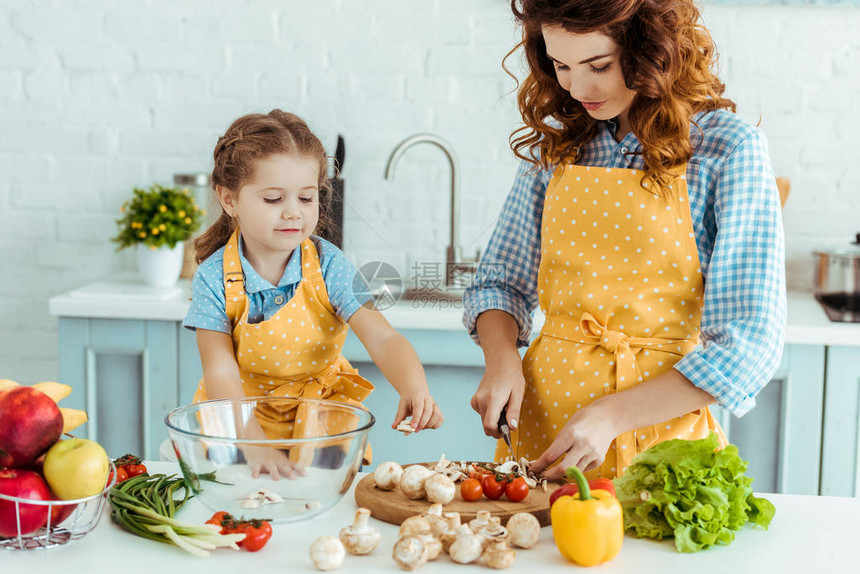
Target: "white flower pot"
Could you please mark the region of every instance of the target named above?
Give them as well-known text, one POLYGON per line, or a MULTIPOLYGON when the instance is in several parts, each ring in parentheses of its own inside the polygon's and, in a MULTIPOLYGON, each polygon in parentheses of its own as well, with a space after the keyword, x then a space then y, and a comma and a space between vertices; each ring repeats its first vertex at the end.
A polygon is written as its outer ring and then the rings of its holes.
POLYGON ((183 262, 184 243, 179 241, 173 249, 166 246, 154 249, 142 244, 137 245, 137 259, 138 269, 144 281, 148 285, 159 287, 169 287, 175 285, 179 278, 183 262))

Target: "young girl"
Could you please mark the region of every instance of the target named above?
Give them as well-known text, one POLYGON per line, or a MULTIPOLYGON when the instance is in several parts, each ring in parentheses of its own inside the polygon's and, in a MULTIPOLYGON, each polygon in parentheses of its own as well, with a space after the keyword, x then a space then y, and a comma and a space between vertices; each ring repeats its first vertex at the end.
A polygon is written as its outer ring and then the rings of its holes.
POLYGON ((724 87, 712 70, 717 54, 691 0, 513 0, 512 9, 522 28, 528 74, 517 97, 525 126, 512 135, 512 148, 523 163, 480 266, 509 270, 504 282, 479 269, 475 286, 466 291, 464 321, 485 352, 486 370, 471 405, 482 416, 485 433, 498 437, 498 416, 505 406, 518 457, 534 459, 531 469, 557 479, 572 464, 605 477, 619 476, 637 453, 666 438, 696 439, 721 430, 706 406, 718 402, 738 417, 748 412, 779 363, 785 324, 784 246, 778 194, 763 133, 734 115, 735 103, 723 97, 724 87), (516 347, 528 344, 532 310, 539 304, 547 320, 522 361, 516 347))
MULTIPOLYGON (((357 270, 334 245, 312 234, 325 217, 321 209, 327 195, 326 158, 322 144, 300 117, 275 109, 267 114, 251 114, 237 119, 217 142, 214 152, 213 186, 223 210, 218 220, 195 242, 199 267, 193 279, 192 301, 184 326, 196 330, 204 377, 193 400, 271 395, 322 398, 359 403, 373 390, 373 385, 358 374, 341 353, 349 325, 401 397, 392 427, 411 415, 413 429, 438 428, 444 419, 429 391, 422 365, 409 342, 392 328, 382 314, 357 299, 352 287, 357 270)), ((275 479, 282 474, 291 478, 297 470, 286 457, 272 449, 244 450, 254 476, 266 471, 275 479)), ((258 434, 302 435, 300 417, 273 415, 268 419, 257 412, 258 434)))

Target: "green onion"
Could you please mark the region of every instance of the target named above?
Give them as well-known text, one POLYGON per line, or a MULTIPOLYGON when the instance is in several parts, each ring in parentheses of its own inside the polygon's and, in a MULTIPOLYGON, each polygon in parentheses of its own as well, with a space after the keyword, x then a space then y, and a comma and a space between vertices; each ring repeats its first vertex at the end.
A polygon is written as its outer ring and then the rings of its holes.
POLYGON ((245 534, 220 534, 219 526, 208 524, 200 525, 174 520, 174 514, 193 495, 184 479, 171 475, 143 473, 118 484, 111 488, 108 499, 112 510, 111 517, 122 529, 144 538, 174 545, 192 554, 199 556, 209 556, 209 551, 221 547, 229 547, 238 550, 237 542, 244 540, 245 534), (176 493, 182 487, 182 498, 175 498, 176 493))

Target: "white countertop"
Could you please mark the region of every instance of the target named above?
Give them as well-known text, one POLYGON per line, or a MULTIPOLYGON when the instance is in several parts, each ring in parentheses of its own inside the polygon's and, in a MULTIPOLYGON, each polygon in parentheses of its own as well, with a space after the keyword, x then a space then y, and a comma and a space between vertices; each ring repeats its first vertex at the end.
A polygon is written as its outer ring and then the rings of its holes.
MULTIPOLYGON (((52 315, 66 317, 181 321, 187 313, 190 297, 190 281, 182 280, 173 292, 145 287, 136 273, 127 273, 50 298, 49 307, 52 315)), ((860 323, 839 323, 830 321, 810 292, 791 291, 788 295, 788 323, 786 333, 786 344, 860 346, 860 323)), ((430 305, 419 301, 401 301, 383 312, 395 329, 434 330, 462 332, 462 302, 457 302, 451 306, 430 305)), ((533 327, 536 331, 543 325, 543 316, 538 309, 535 314, 533 327)))
MULTIPOLYGON (((778 509, 768 532, 747 527, 739 531, 731 544, 694 554, 676 553, 672 539, 660 541, 640 540, 628 535, 618 556, 593 570, 608 574, 694 572, 698 574, 770 573, 847 572, 856 570, 857 517, 860 513, 860 498, 845 498, 766 494, 778 509)), ((110 520, 107 507, 96 529, 81 539, 57 548, 35 552, 0 550, 2 572, 85 572, 89 574, 128 573, 165 573, 180 572, 184 574, 222 572, 315 572, 308 555, 310 543, 323 534, 336 536, 341 528, 351 523, 356 508, 352 489, 331 511, 307 521, 274 525, 273 538, 265 548, 256 553, 223 549, 215 551, 209 558, 194 557, 172 546, 140 538, 123 531, 110 520)), ((562 558, 554 544, 550 527, 545 527, 537 546, 528 550, 518 550, 512 572, 568 573, 580 570, 562 558)), ((396 538, 397 526, 371 520, 382 532, 382 544, 369 556, 347 556, 340 572, 358 573, 401 572, 389 556, 396 538)), ((491 572, 480 566, 461 566, 443 556, 421 568, 418 572, 491 572)), ((180 520, 203 522, 213 513, 192 499, 178 514, 180 520)), ((151 472, 175 473, 179 470, 175 463, 147 463, 151 472)))

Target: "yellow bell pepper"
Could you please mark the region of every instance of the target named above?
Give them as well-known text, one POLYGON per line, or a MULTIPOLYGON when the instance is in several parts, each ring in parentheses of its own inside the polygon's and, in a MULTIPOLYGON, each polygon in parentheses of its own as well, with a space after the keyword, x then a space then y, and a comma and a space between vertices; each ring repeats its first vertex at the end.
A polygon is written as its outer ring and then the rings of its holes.
POLYGON ((575 479, 580 491, 576 496, 562 496, 551 506, 551 521, 554 540, 561 554, 568 560, 583 566, 591 566, 608 561, 615 557, 621 549, 624 534, 622 508, 618 500, 608 492, 600 490, 591 491, 583 474, 575 465, 566 470, 566 477, 575 479))

